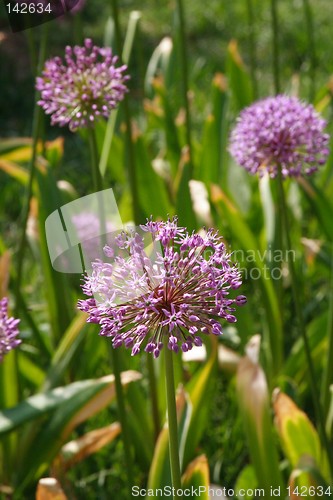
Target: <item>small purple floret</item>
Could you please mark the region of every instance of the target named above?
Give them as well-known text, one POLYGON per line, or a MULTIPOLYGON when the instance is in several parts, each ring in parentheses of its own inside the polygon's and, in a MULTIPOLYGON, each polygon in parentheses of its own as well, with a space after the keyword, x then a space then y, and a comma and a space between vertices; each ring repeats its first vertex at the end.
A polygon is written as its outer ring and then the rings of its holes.
POLYGON ((17 327, 20 321, 19 319, 9 318, 8 315, 8 300, 6 296, 0 300, 0 362, 2 362, 4 355, 16 347, 21 343, 21 340, 17 338, 19 331, 17 327))
MULTIPOLYGON (((146 224, 140 227, 144 235, 150 233, 150 242, 148 249, 154 247, 155 252, 146 254, 143 237, 137 233, 124 231, 113 239, 115 246, 128 254, 127 259, 116 253, 112 264, 97 260, 93 263, 93 273, 85 278, 83 292, 91 298, 79 301, 78 307, 89 314, 88 322, 98 322, 101 328, 100 335, 112 338, 113 347, 125 346, 132 349, 132 355, 138 354, 143 349, 157 358, 164 346, 176 353, 180 351, 187 352, 195 346, 202 346, 202 340, 199 335, 213 334, 218 336, 222 334, 221 319, 231 323, 236 322, 235 307, 246 304, 246 296, 240 295, 233 299, 229 297, 229 292, 241 285, 241 278, 239 269, 232 261, 218 232, 210 228, 205 235, 189 234, 185 228, 177 226, 177 217, 164 222, 155 222, 148 220, 146 224)), ((109 255, 109 247, 104 249, 109 255)))
POLYGON ((66 47, 64 63, 58 56, 46 61, 42 75, 36 79, 36 89, 40 91, 41 97, 38 103, 51 118, 51 125, 68 126, 71 131, 91 126, 97 120, 102 117, 108 118, 112 109, 116 108, 119 103, 123 99, 127 89, 125 83, 129 77, 123 74, 128 69, 125 65, 116 68, 118 58, 112 54, 111 48, 101 48, 93 45, 92 39, 86 39, 83 46, 66 47))
POLYGON ((326 123, 315 110, 312 105, 303 103, 297 98, 284 95, 279 95, 261 100, 244 109, 241 113, 231 134, 229 150, 235 161, 246 169, 249 173, 263 176, 266 171, 272 177, 276 177, 279 168, 281 168, 283 178, 304 175, 310 175, 326 162, 329 151, 328 147, 329 137, 324 131, 326 123))

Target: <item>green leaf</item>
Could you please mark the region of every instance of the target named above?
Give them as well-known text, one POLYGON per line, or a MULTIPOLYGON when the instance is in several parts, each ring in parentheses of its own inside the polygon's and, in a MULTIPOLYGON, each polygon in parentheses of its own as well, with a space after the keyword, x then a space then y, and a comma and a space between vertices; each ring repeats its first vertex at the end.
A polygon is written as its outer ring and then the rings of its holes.
POLYGON ((147 149, 142 135, 138 133, 134 141, 134 145, 136 158, 137 178, 137 186, 140 205, 148 218, 151 214, 155 217, 159 216, 163 218, 170 212, 170 207, 165 186, 162 180, 153 169, 151 161, 148 155, 147 149))
POLYGON ((179 136, 179 131, 175 122, 175 118, 177 111, 172 108, 170 101, 170 97, 163 79, 160 77, 154 79, 153 86, 154 90, 160 101, 161 107, 152 106, 151 111, 152 115, 156 114, 158 119, 159 126, 163 131, 165 135, 166 149, 166 158, 170 163, 172 175, 177 176, 181 155, 181 146, 179 136), (162 116, 159 117, 157 113, 162 112, 162 116))
POLYGON ((256 489, 258 487, 258 483, 255 471, 253 465, 246 465, 242 470, 238 476, 235 486, 236 495, 240 498, 247 500, 252 500, 253 495, 246 495, 248 491, 256 489), (239 489, 240 490, 244 490, 246 494, 244 496, 242 491, 242 495, 238 496, 239 489))
POLYGON ((193 207, 190 191, 189 183, 191 179, 190 166, 188 159, 186 150, 182 155, 179 168, 180 180, 178 187, 176 198, 176 212, 178 216, 180 225, 184 226, 190 231, 197 229, 197 223, 193 207))
POLYGON ((154 93, 154 89, 153 82, 156 76, 162 75, 164 80, 168 83, 168 76, 170 72, 170 64, 172 56, 173 48, 173 43, 172 39, 168 37, 164 37, 157 47, 155 48, 151 57, 148 63, 145 77, 145 81, 144 86, 146 95, 151 97, 154 93))
MULTIPOLYGON (((18 491, 23 489, 37 474, 41 474, 65 442, 73 429, 109 404, 115 397, 114 375, 110 375, 99 379, 75 382, 64 387, 57 388, 42 394, 32 396, 15 407, 4 411, 0 413, 0 435, 6 434, 29 422, 33 423, 25 433, 24 440, 20 440, 20 452, 16 459, 15 479, 19 486, 18 491), (48 417, 43 426, 36 426, 36 421, 40 422, 41 418, 48 417)), ((122 373, 122 384, 124 385, 142 378, 138 372, 128 371, 122 373)))
MULTIPOLYGON (((105 175, 111 152, 114 134, 116 127, 119 108, 115 108, 111 113, 106 126, 100 158, 99 167, 102 177, 105 175)), ((129 63, 134 44, 135 37, 141 15, 139 11, 132 11, 130 14, 122 54, 122 61, 128 65, 129 63)))
POLYGON ((54 340, 59 340, 72 319, 74 311, 71 306, 72 302, 70 294, 70 287, 68 277, 64 274, 56 272, 52 267, 50 260, 46 239, 45 226, 45 220, 52 212, 58 209, 62 206, 62 199, 61 194, 57 186, 55 178, 51 169, 48 164, 45 168, 36 170, 36 178, 38 186, 38 214, 40 245, 42 268, 42 272, 45 280, 46 288, 46 295, 51 325, 54 336, 54 340))
POLYGON ((18 357, 18 365, 19 371, 23 378, 27 381, 33 384, 36 389, 39 387, 44 379, 45 375, 44 371, 35 363, 21 350, 18 357))
POLYGON ((329 241, 332 242, 333 240, 333 230, 332 225, 333 213, 333 209, 332 205, 325 195, 322 189, 318 189, 313 182, 310 181, 303 178, 299 178, 298 182, 307 198, 311 206, 316 214, 322 229, 329 241))
MULTIPOLYGON (((319 368, 323 362, 323 360, 327 351, 327 326, 328 316, 327 311, 325 311, 313 319, 307 326, 307 334, 314 366, 319 368)), ((307 379, 308 375, 306 359, 304 351, 304 345, 302 339, 297 339, 293 346, 285 363, 283 369, 283 373, 289 378, 293 379, 293 381, 300 385, 299 390, 301 393, 302 389, 307 390, 307 379)))
POLYGON ((196 177, 204 182, 208 185, 211 183, 217 183, 221 180, 223 167, 222 162, 223 153, 225 150, 225 140, 223 140, 227 135, 227 130, 226 113, 228 105, 228 95, 226 87, 226 83, 224 75, 220 74, 216 74, 212 83, 212 108, 211 112, 206 119, 204 125, 202 141, 200 162, 196 173, 196 177))
POLYGON ((85 313, 78 313, 74 318, 67 329, 64 333, 60 342, 52 358, 51 365, 43 385, 43 390, 46 391, 57 385, 63 376, 64 372, 68 367, 84 337, 85 333, 87 316, 85 313))
POLYGON ((253 99, 253 92, 250 75, 248 73, 245 67, 238 50, 238 45, 236 40, 233 40, 229 43, 226 64, 226 72, 229 82, 229 87, 231 91, 235 108, 237 112, 251 103, 253 99))

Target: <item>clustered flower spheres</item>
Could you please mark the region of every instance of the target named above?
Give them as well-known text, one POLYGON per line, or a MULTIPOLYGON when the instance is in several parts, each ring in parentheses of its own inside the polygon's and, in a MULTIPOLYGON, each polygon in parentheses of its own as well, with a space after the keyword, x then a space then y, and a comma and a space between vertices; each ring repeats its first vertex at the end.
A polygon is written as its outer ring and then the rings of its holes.
POLYGON ((246 169, 249 173, 263 175, 266 171, 274 178, 280 168, 284 178, 289 176, 296 177, 304 174, 309 175, 316 171, 320 165, 325 163, 329 152, 328 147, 329 137, 324 131, 326 123, 315 110, 312 105, 303 103, 297 98, 284 95, 280 95, 259 100, 242 111, 231 134, 229 150, 235 161, 246 169))
POLYGON ((41 92, 41 97, 38 103, 51 118, 51 125, 68 126, 71 131, 87 127, 95 122, 98 118, 103 117, 107 118, 112 110, 116 107, 123 98, 127 90, 125 83, 129 78, 124 74, 127 68, 125 65, 117 67, 117 56, 113 56, 111 48, 105 47, 101 48, 94 45, 91 39, 85 39, 84 46, 66 46, 65 61, 58 57, 47 60, 41 76, 37 77, 36 88, 41 92))
POLYGON ((142 348, 157 358, 164 344, 177 353, 180 348, 184 352, 202 344, 201 334, 221 335, 222 329, 219 318, 231 323, 236 322, 235 307, 246 303, 245 295, 229 298, 229 291, 238 289, 241 284, 241 277, 237 265, 233 263, 218 232, 210 229, 205 235, 189 234, 183 227, 178 227, 176 218, 163 222, 155 222, 149 219, 146 224, 141 226, 142 234, 134 230, 121 232, 115 238, 115 244, 104 248, 105 256, 111 258, 111 263, 97 260, 92 264, 93 268, 91 275, 86 275, 83 290, 90 298, 79 301, 79 308, 89 314, 88 322, 100 324, 100 335, 112 338, 113 347, 125 346, 132 349, 132 355, 138 354, 142 348), (148 236, 151 244, 145 246, 144 236, 148 236))
POLYGON ((6 296, 0 300, 0 362, 2 362, 4 356, 21 343, 21 340, 17 338, 19 333, 18 326, 20 320, 12 317, 8 317, 8 300, 6 296))

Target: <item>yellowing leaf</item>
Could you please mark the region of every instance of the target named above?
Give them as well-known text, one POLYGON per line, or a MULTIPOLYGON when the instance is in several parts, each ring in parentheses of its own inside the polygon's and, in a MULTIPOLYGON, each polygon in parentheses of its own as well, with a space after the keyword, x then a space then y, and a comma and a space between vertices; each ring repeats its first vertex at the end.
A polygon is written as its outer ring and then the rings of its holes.
POLYGON ((273 398, 274 411, 275 415, 275 421, 278 432, 281 439, 282 446, 287 457, 293 467, 297 467, 302 457, 309 457, 315 461, 325 478, 328 478, 328 466, 326 454, 322 448, 318 434, 312 423, 304 412, 298 408, 296 404, 285 394, 276 389, 273 398))
POLYGON ((26 184, 28 181, 28 174, 26 170, 20 166, 15 163, 12 162, 4 159, 0 159, 0 169, 23 184, 26 184))
POLYGON ((183 489, 189 488, 192 489, 192 488, 199 493, 200 499, 205 500, 209 500, 209 467, 206 455, 200 455, 189 464, 182 478, 182 483, 183 489))

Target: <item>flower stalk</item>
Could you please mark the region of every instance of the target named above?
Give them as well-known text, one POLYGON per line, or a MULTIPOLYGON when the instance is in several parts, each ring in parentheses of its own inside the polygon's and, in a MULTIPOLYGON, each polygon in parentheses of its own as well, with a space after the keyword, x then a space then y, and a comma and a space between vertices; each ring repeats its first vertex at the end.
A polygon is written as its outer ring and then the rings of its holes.
MULTIPOLYGON (((119 418, 121 424, 126 464, 126 468, 128 480, 128 484, 130 485, 133 477, 132 472, 133 468, 129 432, 126 414, 125 399, 123 389, 121 382, 121 369, 119 357, 119 353, 111 348, 110 350, 115 381, 116 395, 119 418)), ((99 162, 97 144, 95 130, 91 127, 88 131, 89 142, 92 165, 92 174, 94 186, 94 189, 98 192, 103 190, 103 180, 99 168, 99 162)), ((105 238, 105 226, 106 228, 104 208, 100 204, 102 200, 98 196, 101 233, 105 238)))
POLYGON ((177 490, 181 489, 181 475, 179 454, 178 429, 176 405, 173 357, 173 351, 166 346, 165 347, 165 372, 166 388, 167 406, 169 441, 170 465, 171 469, 172 485, 174 489, 174 499, 180 498, 177 493, 177 490))
POLYGON ((158 396, 155 371, 153 359, 151 355, 147 352, 146 358, 147 362, 148 376, 150 394, 151 402, 152 414, 154 429, 154 436, 156 441, 160 432, 161 428, 159 410, 158 400, 158 396))

